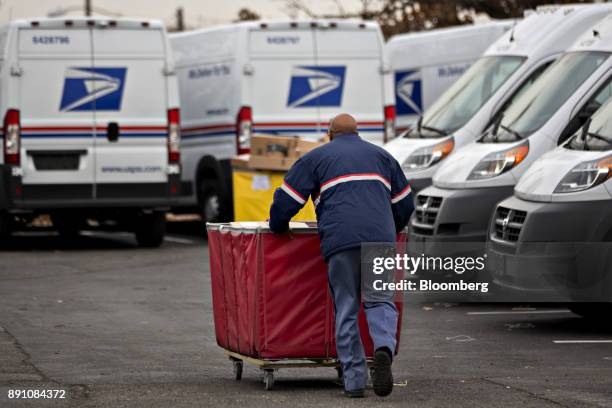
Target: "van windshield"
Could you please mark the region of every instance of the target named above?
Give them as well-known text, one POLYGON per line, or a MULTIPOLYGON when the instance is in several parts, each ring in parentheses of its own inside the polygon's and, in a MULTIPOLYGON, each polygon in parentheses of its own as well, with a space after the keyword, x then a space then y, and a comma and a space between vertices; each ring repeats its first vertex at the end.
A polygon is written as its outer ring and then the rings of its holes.
POLYGON ((414 128, 403 137, 411 138, 433 138, 442 137, 462 127, 482 106, 493 94, 516 70, 527 58, 518 56, 487 56, 479 59, 447 90, 439 98, 425 114, 422 119, 420 128, 414 128))
POLYGON ((600 151, 607 150, 612 150, 612 100, 610 100, 592 116, 590 123, 588 125, 588 132, 584 133, 584 129, 579 130, 563 147, 573 150, 596 150, 600 151))
POLYGON ((514 100, 505 111, 500 123, 485 136, 480 141, 486 143, 505 142, 512 142, 529 136, 543 126, 593 72, 609 57, 610 53, 598 52, 572 52, 564 55, 542 74, 527 91, 514 100))

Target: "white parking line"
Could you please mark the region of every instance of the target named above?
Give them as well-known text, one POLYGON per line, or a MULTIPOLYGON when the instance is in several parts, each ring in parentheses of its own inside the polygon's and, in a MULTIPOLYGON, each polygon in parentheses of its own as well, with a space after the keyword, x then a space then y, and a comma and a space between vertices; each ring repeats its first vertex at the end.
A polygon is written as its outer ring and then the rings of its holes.
POLYGON ((497 315, 520 314, 548 314, 567 313, 571 313, 571 311, 567 309, 556 309, 552 310, 526 310, 504 311, 494 311, 472 312, 467 312, 466 315, 497 315))
POLYGON ((187 239, 180 238, 169 236, 165 236, 164 239, 166 241, 183 244, 194 244, 194 241, 187 239))
POLYGON ((122 231, 95 231, 85 230, 83 231, 79 231, 80 235, 94 237, 108 237, 117 236, 126 237, 130 236, 130 237, 134 234, 122 231))
POLYGON ((608 340, 553 340, 553 343, 558 344, 595 344, 612 343, 612 339, 608 340))

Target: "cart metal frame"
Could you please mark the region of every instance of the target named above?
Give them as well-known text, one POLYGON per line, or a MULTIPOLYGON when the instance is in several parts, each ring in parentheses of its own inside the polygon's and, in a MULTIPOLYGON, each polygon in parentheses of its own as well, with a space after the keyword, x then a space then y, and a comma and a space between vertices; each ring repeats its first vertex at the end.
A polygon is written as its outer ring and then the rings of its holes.
MULTIPOLYGON (((263 373, 264 388, 269 391, 273 389, 274 383, 274 372, 281 368, 319 368, 324 367, 335 368, 337 373, 338 378, 342 379, 342 369, 337 359, 302 359, 298 358, 292 359, 260 359, 248 356, 227 350, 225 350, 226 355, 232 361, 235 380, 239 381, 242 379, 243 367, 244 362, 257 366, 263 373)), ((370 370, 374 367, 371 359, 367 359, 367 363, 370 370)))

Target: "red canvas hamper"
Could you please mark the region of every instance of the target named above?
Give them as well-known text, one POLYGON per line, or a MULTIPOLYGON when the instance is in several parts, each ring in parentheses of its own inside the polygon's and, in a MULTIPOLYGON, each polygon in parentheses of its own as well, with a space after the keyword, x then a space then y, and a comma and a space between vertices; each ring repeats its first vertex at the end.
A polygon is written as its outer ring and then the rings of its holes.
MULTIPOLYGON (((214 319, 217 342, 224 349, 258 359, 326 359, 335 357, 333 306, 327 286, 327 267, 320 255, 318 234, 315 227, 292 229, 292 235, 276 235, 256 224, 248 226, 234 224, 208 224, 208 234, 214 319)), ((372 343, 367 330, 367 323, 362 309, 360 316, 360 323, 362 338, 368 357, 373 355, 372 343)), ((401 315, 398 324, 398 345, 400 333, 402 305, 400 301, 396 304, 401 315)), ((401 234, 398 239, 405 241, 405 235, 401 234)))

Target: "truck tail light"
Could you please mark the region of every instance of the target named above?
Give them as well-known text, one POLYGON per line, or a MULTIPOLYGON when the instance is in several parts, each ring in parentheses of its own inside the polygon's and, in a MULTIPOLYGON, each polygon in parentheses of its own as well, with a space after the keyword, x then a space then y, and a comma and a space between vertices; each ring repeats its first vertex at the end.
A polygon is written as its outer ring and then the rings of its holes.
POLYGON ((250 153, 250 141, 252 133, 252 111, 251 107, 243 106, 240 110, 237 117, 236 138, 237 154, 250 153))
POLYGON ((394 105, 389 105, 384 107, 384 136, 383 140, 385 144, 387 142, 396 137, 395 136, 395 127, 396 111, 394 105))
POLYGON ((4 160, 5 164, 20 165, 20 114, 18 110, 11 109, 7 111, 4 120, 4 160))
POLYGON ((168 109, 168 131, 167 135, 168 155, 168 159, 169 163, 176 163, 180 162, 180 138, 181 140, 180 131, 180 112, 178 108, 168 109))

